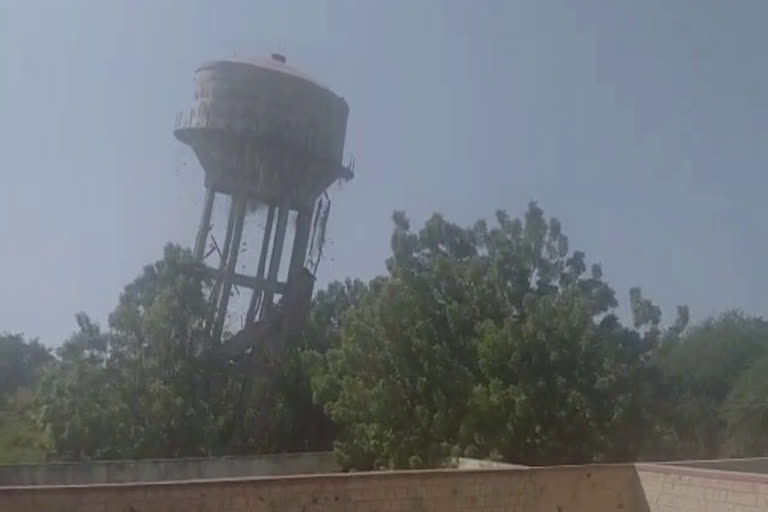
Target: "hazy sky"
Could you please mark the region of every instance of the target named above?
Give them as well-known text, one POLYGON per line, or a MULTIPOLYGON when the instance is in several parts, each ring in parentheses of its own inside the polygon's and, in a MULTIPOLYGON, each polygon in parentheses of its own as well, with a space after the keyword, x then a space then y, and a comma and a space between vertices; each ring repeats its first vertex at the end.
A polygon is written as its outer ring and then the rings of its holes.
POLYGON ((173 139, 175 113, 191 106, 194 68, 206 59, 236 55, 266 55, 275 50, 346 98, 351 109, 346 150, 356 157, 356 179, 335 192, 329 228, 328 258, 320 268, 321 281, 348 276, 370 277, 381 271, 388 252, 392 209, 405 209, 416 227, 435 210, 467 225, 501 207, 519 216, 531 198, 561 220, 573 246, 600 263, 626 309, 628 288, 637 285, 662 306, 669 322, 676 304, 689 303, 695 319, 730 306, 768 314, 768 197, 768 72, 766 65, 768 3, 762 0, 704 1, 493 1, 359 0, 337 1, 56 1, 0 0, 0 248, 0 330, 24 333, 58 345, 75 327, 73 314, 82 309, 103 323, 122 289, 146 263, 161 257, 165 242, 193 243, 202 199, 202 173, 190 150, 173 139))

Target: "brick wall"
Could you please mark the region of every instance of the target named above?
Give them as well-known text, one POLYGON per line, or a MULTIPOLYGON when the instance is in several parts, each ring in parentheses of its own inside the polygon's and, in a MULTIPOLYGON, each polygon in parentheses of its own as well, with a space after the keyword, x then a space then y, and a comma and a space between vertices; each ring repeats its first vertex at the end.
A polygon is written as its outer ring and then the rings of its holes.
POLYGON ((429 512, 456 511, 515 512, 538 511, 565 512, 597 512, 602 511, 643 512, 634 466, 629 465, 592 466, 515 469, 455 470, 298 476, 137 484, 114 484, 81 486, 0 488, 0 512, 20 511, 29 512, 69 511, 94 512, 261 512, 337 512, 429 512))
POLYGON ((649 464, 638 464, 636 468, 648 512, 755 512, 768 510, 768 475, 753 474, 649 464))

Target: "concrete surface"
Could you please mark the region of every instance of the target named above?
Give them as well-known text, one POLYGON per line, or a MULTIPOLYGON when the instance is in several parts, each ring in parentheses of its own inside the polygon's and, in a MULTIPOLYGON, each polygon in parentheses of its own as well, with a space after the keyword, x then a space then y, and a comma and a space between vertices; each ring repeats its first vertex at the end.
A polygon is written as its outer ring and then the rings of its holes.
POLYGON ((665 465, 672 465, 693 468, 752 473, 768 474, 768 458, 764 457, 758 458, 724 459, 706 460, 678 461, 662 463, 665 465))
POLYGON ((0 488, 0 511, 22 510, 30 512, 56 510, 91 512, 116 511, 136 512, 199 511, 241 512, 252 511, 291 512, 377 512, 438 511, 442 512, 499 511, 597 512, 602 511, 643 512, 633 465, 605 465, 597 466, 503 469, 408 471, 267 477, 240 479, 77 486, 0 488))
POLYGON ((636 470, 640 488, 642 492, 640 504, 645 512, 755 512, 768 510, 768 475, 687 467, 676 464, 636 464, 636 470))
POLYGON ((13 470, 20 471, 10 480, 39 482, 58 474, 58 481, 73 480, 73 474, 102 483, 52 485, 0 485, 0 512, 61 510, 88 512, 100 511, 157 512, 171 510, 237 512, 255 511, 286 512, 379 512, 442 511, 451 512, 603 512, 755 512, 768 510, 768 475, 735 471, 737 467, 761 467, 759 459, 549 467, 525 467, 467 459, 457 461, 465 469, 287 475, 292 470, 321 470, 329 461, 330 454, 296 454, 261 457, 243 457, 219 459, 185 459, 173 461, 136 461, 91 463, 35 467, 5 466, 6 476, 13 470), (142 478, 153 477, 153 481, 117 483, 116 476, 127 480, 131 472, 125 468, 143 469, 142 478), (171 474, 189 480, 161 480, 171 474), (706 465, 732 469, 704 469, 706 465), (56 473, 67 466, 69 473, 56 473), (250 476, 236 477, 246 471, 250 476), (165 467, 163 476, 157 467, 165 467), (196 470, 202 477, 191 476, 196 470))
POLYGON ((451 466, 459 469, 526 469, 528 466, 486 460, 461 457, 453 460, 451 466))
POLYGON ((0 486, 63 485, 81 485, 111 483, 144 482, 220 479, 243 477, 327 473, 338 471, 338 466, 333 455, 328 453, 306 453, 235 457, 162 459, 107 461, 92 461, 80 463, 60 463, 36 465, 0 465, 0 486))

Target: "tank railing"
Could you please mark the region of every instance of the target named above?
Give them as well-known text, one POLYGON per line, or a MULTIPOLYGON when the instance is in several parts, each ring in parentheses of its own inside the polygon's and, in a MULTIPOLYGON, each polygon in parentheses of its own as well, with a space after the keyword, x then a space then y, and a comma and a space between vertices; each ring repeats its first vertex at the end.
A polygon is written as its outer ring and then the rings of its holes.
MULTIPOLYGON (((274 142, 281 144, 288 144, 280 133, 271 134, 260 132, 258 125, 254 119, 249 119, 245 116, 212 116, 208 110, 193 107, 189 110, 178 112, 175 118, 174 130, 196 128, 232 131, 241 134, 261 135, 266 140, 274 138, 274 142)), ((313 145, 308 143, 307 147, 294 147, 320 161, 324 161, 333 166, 342 168, 349 179, 353 176, 354 162, 354 157, 348 153, 343 154, 341 163, 331 158, 325 157, 313 152, 309 147, 313 145), (348 161, 346 165, 342 164, 344 160, 348 161)))
POLYGON ((210 115, 209 111, 202 109, 197 110, 193 108, 188 111, 179 112, 176 116, 174 129, 197 128, 225 129, 235 131, 241 133, 258 133, 258 123, 253 119, 247 119, 247 116, 222 116, 210 115))
MULTIPOLYGON (((189 110, 177 113, 175 120, 175 129, 198 128, 224 129, 246 134, 256 134, 264 132, 260 129, 259 122, 259 118, 256 113, 247 111, 241 111, 229 112, 225 114, 212 114, 207 108, 201 107, 196 108, 194 107, 189 110)), ((306 143, 308 147, 313 146, 313 139, 309 136, 306 143)), ((273 122, 272 125, 278 124, 273 122)))

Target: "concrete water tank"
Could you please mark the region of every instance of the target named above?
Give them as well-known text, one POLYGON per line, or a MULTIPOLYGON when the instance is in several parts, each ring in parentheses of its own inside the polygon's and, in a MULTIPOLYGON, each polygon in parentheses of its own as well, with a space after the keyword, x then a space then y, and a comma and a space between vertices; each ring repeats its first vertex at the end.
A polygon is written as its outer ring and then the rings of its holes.
POLYGON ((231 193, 247 186, 250 195, 265 202, 279 202, 289 196, 291 204, 311 202, 337 178, 351 178, 351 172, 342 163, 349 108, 345 100, 304 73, 288 65, 283 55, 273 54, 271 58, 261 59, 232 58, 208 62, 198 68, 195 75, 195 98, 191 109, 177 116, 175 134, 178 139, 192 147, 205 170, 207 184, 224 193, 231 193))

